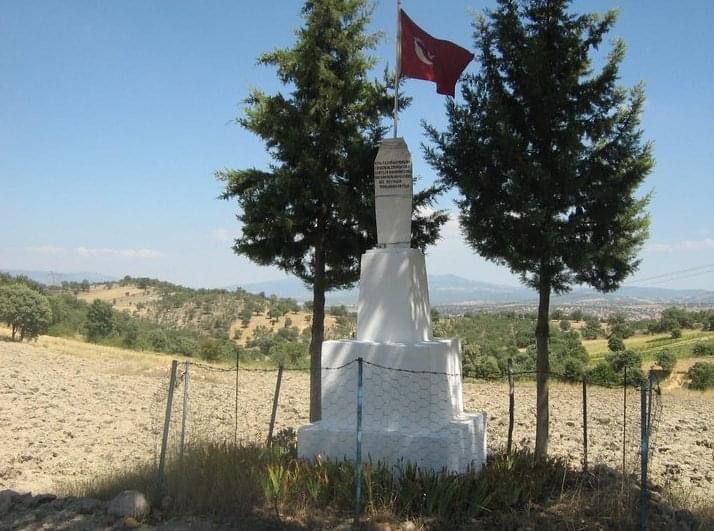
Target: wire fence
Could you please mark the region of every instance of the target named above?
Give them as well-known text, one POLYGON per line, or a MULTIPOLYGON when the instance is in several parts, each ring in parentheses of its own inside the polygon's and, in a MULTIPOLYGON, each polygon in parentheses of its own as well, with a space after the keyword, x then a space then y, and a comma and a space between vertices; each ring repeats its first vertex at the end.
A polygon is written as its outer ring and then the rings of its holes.
MULTIPOLYGON (((206 442, 240 445, 249 444, 270 445, 273 436, 283 430, 294 430, 308 422, 309 387, 306 368, 254 368, 241 366, 238 358, 234 367, 223 367, 197 362, 173 362, 162 389, 156 391, 150 408, 156 463, 161 477, 167 461, 180 459, 188 445, 206 442)), ((555 372, 547 372, 550 378, 572 384, 558 387, 558 395, 551 398, 552 405, 566 400, 572 407, 564 418, 551 417, 551 437, 571 466, 587 471, 593 464, 604 464, 620 469, 624 476, 637 477, 644 493, 642 512, 647 508, 648 469, 658 444, 658 428, 662 419, 663 408, 658 371, 650 371, 645 381, 631 382, 625 377, 620 385, 600 385, 555 372), (621 393, 620 406, 613 406, 613 393, 621 393)), ((344 381, 336 399, 323 403, 323 413, 333 418, 341 412, 356 410, 357 425, 344 426, 354 432, 355 462, 361 463, 361 430, 373 421, 396 431, 415 418, 403 413, 415 408, 414 396, 429 396, 429 409, 415 420, 448 417, 453 413, 454 404, 436 389, 445 382, 449 385, 462 377, 461 372, 404 369, 357 358, 340 366, 322 367, 323 385, 339 371, 354 371, 354 377, 344 381), (410 390, 395 396, 385 391, 396 387, 410 390)), ((496 387, 491 392, 502 394, 504 407, 498 411, 489 411, 489 437, 494 430, 507 453, 519 446, 531 446, 536 415, 534 383, 523 378, 537 376, 539 371, 513 371, 510 364, 506 375, 480 379, 496 387)), ((477 405, 478 396, 472 396, 466 407, 477 405)), ((354 423, 354 416, 344 414, 345 422, 354 423)), ((455 409, 464 410, 462 402, 455 409)), ((427 424, 417 429, 428 430, 427 424)))

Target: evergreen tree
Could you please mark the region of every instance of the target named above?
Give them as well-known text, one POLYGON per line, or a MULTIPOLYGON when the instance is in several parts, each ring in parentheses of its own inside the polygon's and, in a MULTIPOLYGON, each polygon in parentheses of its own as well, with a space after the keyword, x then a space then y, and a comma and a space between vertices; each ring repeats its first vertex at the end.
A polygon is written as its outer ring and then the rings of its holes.
MULTIPOLYGON (((297 41, 292 48, 276 50, 260 56, 259 63, 275 67, 280 80, 290 92, 269 95, 255 89, 246 100, 245 116, 237 120, 241 126, 259 136, 265 143, 273 160, 269 170, 249 169, 219 171, 216 176, 226 184, 221 198, 237 200, 242 231, 233 248, 236 253, 245 255, 259 264, 276 266, 295 275, 313 289, 313 314, 310 350, 311 367, 310 416, 312 422, 320 418, 321 347, 324 337, 325 291, 350 287, 358 279, 360 255, 376 244, 373 165, 378 147, 386 132, 383 120, 391 112, 392 100, 386 84, 368 79, 368 74, 376 60, 367 54, 377 43, 379 36, 365 32, 371 12, 365 0, 315 0, 305 2, 302 12, 304 24, 297 32, 297 41)), ((422 248, 437 239, 439 227, 446 219, 442 212, 424 214, 440 190, 432 186, 414 196, 413 243, 422 248)), ((401 107, 409 102, 402 98, 401 107)))
POLYGON ((425 125, 433 146, 425 148, 427 158, 446 183, 460 190, 460 222, 467 241, 483 257, 506 266, 540 294, 537 324, 537 405, 536 456, 547 456, 549 417, 548 393, 549 349, 548 318, 551 292, 566 293, 574 283, 586 284, 604 292, 615 290, 638 267, 637 253, 648 234, 649 220, 645 210, 649 196, 638 198, 635 191, 653 167, 650 143, 643 142, 639 122, 645 95, 640 85, 628 90, 617 85, 619 67, 624 55, 624 42, 616 40, 601 71, 594 72, 590 56, 616 21, 616 13, 575 15, 570 12, 568 0, 499 0, 496 10, 476 19, 475 36, 481 71, 467 76, 462 86, 463 103, 447 101, 448 127, 444 133, 425 125))

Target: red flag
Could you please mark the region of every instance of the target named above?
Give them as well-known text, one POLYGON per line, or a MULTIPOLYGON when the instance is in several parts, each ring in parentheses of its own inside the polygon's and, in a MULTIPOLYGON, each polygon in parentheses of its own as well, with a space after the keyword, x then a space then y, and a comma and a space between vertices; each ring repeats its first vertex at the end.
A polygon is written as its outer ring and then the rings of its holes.
POLYGON ((449 41, 434 38, 419 27, 408 17, 404 10, 400 10, 400 24, 401 74, 406 77, 436 82, 438 94, 454 96, 456 82, 467 65, 475 57, 471 52, 449 41))

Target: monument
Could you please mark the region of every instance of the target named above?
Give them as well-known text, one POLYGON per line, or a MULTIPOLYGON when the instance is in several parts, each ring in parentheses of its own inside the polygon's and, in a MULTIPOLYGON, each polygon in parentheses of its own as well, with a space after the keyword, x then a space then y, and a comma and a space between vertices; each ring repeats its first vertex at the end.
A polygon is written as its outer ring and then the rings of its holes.
POLYGON ((460 346, 457 339, 433 339, 424 253, 410 246, 413 185, 411 156, 402 137, 383 141, 375 161, 375 195, 378 247, 366 252, 361 261, 356 339, 324 341, 322 349, 322 384, 322 419, 298 429, 298 455, 309 459, 318 455, 337 460, 354 459, 356 447, 357 364, 334 370, 359 358, 364 360, 363 382, 362 455, 373 462, 380 461, 388 466, 401 462, 411 462, 423 469, 457 472, 480 468, 486 462, 486 413, 464 413, 463 401, 460 346))

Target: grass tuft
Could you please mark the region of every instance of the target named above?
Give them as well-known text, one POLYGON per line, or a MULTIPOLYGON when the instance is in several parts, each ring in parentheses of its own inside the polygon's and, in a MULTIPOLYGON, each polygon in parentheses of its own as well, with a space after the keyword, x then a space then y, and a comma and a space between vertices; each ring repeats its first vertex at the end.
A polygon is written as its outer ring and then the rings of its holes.
MULTIPOLYGON (((391 468, 375 463, 365 464, 363 472, 363 514, 369 520, 398 522, 408 520, 427 528, 449 529, 474 526, 485 529, 516 528, 525 524, 551 529, 635 529, 638 521, 638 496, 634 478, 622 476, 608 467, 596 467, 589 473, 572 470, 560 457, 536 461, 529 450, 523 449, 509 454, 493 453, 481 471, 456 475, 423 471, 407 462, 391 468)), ((328 526, 349 517, 354 509, 354 465, 349 461, 336 462, 324 459, 297 460, 294 445, 288 442, 268 448, 255 446, 235 447, 212 443, 198 444, 187 448, 183 460, 172 461, 167 467, 165 484, 159 482, 154 468, 149 466, 65 486, 64 494, 109 499, 122 490, 135 489, 144 492, 155 506, 163 507, 166 516, 203 515, 222 520, 238 520, 256 516, 280 521, 285 518, 312 526, 328 526)), ((702 522, 708 522, 706 508, 701 511, 702 522)))

